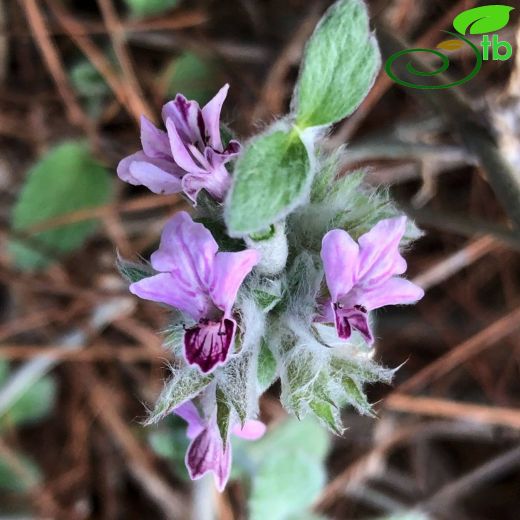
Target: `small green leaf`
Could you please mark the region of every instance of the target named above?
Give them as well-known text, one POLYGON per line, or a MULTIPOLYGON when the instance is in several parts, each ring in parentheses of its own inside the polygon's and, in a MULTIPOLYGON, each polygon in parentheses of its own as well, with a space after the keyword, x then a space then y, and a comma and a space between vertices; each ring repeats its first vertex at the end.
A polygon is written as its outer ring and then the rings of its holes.
POLYGON ((460 34, 465 35, 469 27, 469 34, 483 34, 498 31, 507 25, 510 17, 510 12, 515 8, 505 5, 488 5, 474 8, 464 11, 455 17, 453 22, 453 26, 460 34))
POLYGON ((378 365, 370 360, 360 360, 352 358, 333 357, 331 363, 333 370, 337 371, 344 375, 363 381, 365 383, 371 383, 380 382, 389 383, 392 381, 395 371, 394 369, 388 369, 378 365))
POLYGON ((366 7, 362 0, 339 0, 327 11, 315 30, 307 45, 301 70, 292 103, 296 112, 296 124, 301 128, 316 126, 329 125, 348 116, 357 108, 368 92, 372 85, 380 65, 380 55, 376 40, 370 31, 366 7))
POLYGON ((219 429, 220 435, 224 444, 227 442, 229 435, 230 418, 231 414, 231 409, 222 391, 217 387, 216 393, 217 415, 217 424, 219 429))
POLYGON ((0 384, 1 386, 6 379, 7 379, 9 372, 9 364, 6 360, 0 359, 0 384))
POLYGON ((337 435, 343 435, 344 428, 341 419, 341 415, 337 407, 327 401, 316 398, 309 402, 309 406, 318 419, 333 433, 337 435))
POLYGON ((343 387, 345 391, 346 395, 347 401, 353 406, 362 414, 370 416, 375 417, 372 407, 362 389, 360 384, 350 377, 344 376, 342 380, 343 387))
MULTIPOLYGON (((94 160, 87 148, 82 144, 70 141, 57 146, 51 150, 30 170, 25 184, 20 194, 12 215, 12 229, 19 235, 23 235, 26 229, 48 219, 81 209, 99 206, 108 202, 111 196, 111 178, 107 170, 94 160)), ((10 243, 10 251, 18 267, 27 271, 45 267, 55 258, 78 249, 97 227, 97 221, 90 220, 62 226, 26 237, 13 239, 10 243)))
POLYGON ((284 520, 291 515, 296 515, 310 507, 319 494, 325 483, 326 479, 324 468, 322 464, 310 458, 304 452, 292 449, 282 451, 278 448, 269 454, 258 469, 254 478, 250 500, 250 520, 284 520))
POLYGON ((133 283, 139 281, 143 279, 151 276, 155 274, 155 272, 149 264, 142 262, 143 263, 129 261, 119 257, 117 258, 116 265, 120 273, 129 283, 133 283))
MULTIPOLYGON (((78 93, 87 111, 92 117, 96 118, 100 116, 102 112, 104 103, 108 98, 111 91, 104 78, 88 59, 84 58, 72 65, 70 72, 70 79, 75 89, 78 93)), ((111 55, 109 58, 111 62, 115 62, 111 55)), ((109 51, 107 54, 111 54, 109 51)))
POLYGON ((168 97, 173 98, 178 93, 182 93, 186 98, 198 101, 200 104, 204 104, 212 98, 216 91, 218 86, 218 78, 217 69, 215 65, 212 61, 202 58, 191 52, 185 52, 172 61, 166 72, 168 84, 167 89, 167 93, 168 97))
POLYGON ((281 294, 275 294, 262 290, 258 289, 254 289, 253 293, 256 302, 261 309, 266 313, 273 309, 281 300, 281 294))
POLYGON ((222 399, 228 406, 232 406, 236 412, 242 425, 251 414, 250 406, 252 401, 252 396, 256 394, 256 384, 253 360, 251 352, 246 352, 234 357, 232 357, 222 369, 216 375, 222 399))
POLYGON ((44 417, 51 411, 55 404, 56 392, 56 384, 54 379, 50 376, 46 376, 36 382, 25 391, 9 410, 2 419, 3 423, 15 425, 29 424, 35 422, 44 417))
POLYGON ((271 386, 277 377, 277 364, 275 359, 264 338, 262 339, 260 352, 258 358, 257 377, 261 393, 271 386))
POLYGON ((22 466, 26 478, 22 478, 20 474, 5 460, 0 457, 0 488, 9 491, 24 493, 29 491, 37 485, 41 480, 41 473, 38 467, 33 460, 23 455, 17 455, 16 463, 22 466))
POLYGON ((140 17, 144 17, 157 15, 174 8, 180 3, 180 0, 124 0, 133 16, 140 17))
POLYGON ((272 224, 281 220, 308 196, 312 179, 312 173, 306 149, 297 133, 278 130, 272 133, 262 135, 252 140, 245 148, 235 166, 233 186, 226 203, 225 215, 229 233, 234 237, 266 230, 272 224))
POLYGON ((200 393, 212 380, 212 375, 208 376, 202 375, 198 369, 186 366, 174 368, 172 377, 166 384, 158 399, 154 409, 146 420, 145 425, 154 424, 170 413, 176 407, 200 393))
POLYGON ((273 430, 269 431, 266 435, 256 442, 246 444, 248 455, 254 464, 259 464, 270 455, 273 451, 284 451, 294 449, 301 451, 306 454, 308 458, 321 462, 325 459, 330 445, 329 437, 326 431, 321 427, 317 421, 309 417, 300 421, 293 418, 289 418, 273 430))

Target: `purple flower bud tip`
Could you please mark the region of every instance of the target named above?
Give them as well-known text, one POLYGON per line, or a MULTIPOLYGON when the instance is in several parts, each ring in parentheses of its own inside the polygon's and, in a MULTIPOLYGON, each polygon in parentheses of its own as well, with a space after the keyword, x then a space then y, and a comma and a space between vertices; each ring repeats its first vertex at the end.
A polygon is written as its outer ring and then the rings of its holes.
POLYGON ((178 212, 166 225, 161 236, 160 248, 151 256, 151 264, 158 274, 141 280, 130 285, 130 291, 141 298, 167 304, 183 312, 198 322, 195 326, 186 330, 184 337, 184 349, 187 363, 198 366, 203 373, 208 373, 226 362, 232 349, 236 330, 236 323, 232 316, 232 309, 242 282, 259 260, 257 251, 250 249, 238 252, 218 252, 218 246, 211 234, 202 224, 194 222, 186 212, 178 212))
POLYGON ((117 170, 118 176, 124 181, 134 185, 144 185, 154 193, 165 194, 183 192, 195 203, 199 190, 204 189, 217 200, 222 201, 230 185, 230 176, 224 164, 237 156, 240 150, 240 144, 232 139, 224 149, 220 134, 220 113, 230 85, 226 85, 201 109, 196 101, 189 101, 179 93, 174 100, 164 105, 161 113, 166 128, 166 132, 157 128, 145 117, 141 117, 141 137, 142 149, 120 161, 117 170))
POLYGON ((346 231, 338 229, 331 230, 323 237, 321 253, 327 284, 331 298, 323 307, 322 320, 335 323, 338 336, 343 339, 348 339, 353 329, 357 330, 370 345, 374 340, 368 321, 368 312, 387 305, 414 303, 423 297, 424 291, 413 283, 397 275, 403 274, 407 267, 406 262, 399 252, 399 244, 406 228, 406 217, 398 217, 379 221, 369 232, 360 237, 357 244, 346 231))
MULTIPOLYGON (((209 419, 203 419, 192 401, 187 401, 172 412, 184 419, 188 423, 187 435, 191 442, 186 453, 185 462, 191 479, 195 480, 200 478, 205 474, 209 472, 213 473, 217 489, 222 492, 226 485, 230 474, 232 455, 232 450, 229 438, 223 441, 216 422, 216 413, 213 413, 209 419)), ((231 429, 232 433, 248 440, 255 440, 261 437, 265 432, 265 425, 259 421, 249 420, 241 427, 236 423, 231 429)))

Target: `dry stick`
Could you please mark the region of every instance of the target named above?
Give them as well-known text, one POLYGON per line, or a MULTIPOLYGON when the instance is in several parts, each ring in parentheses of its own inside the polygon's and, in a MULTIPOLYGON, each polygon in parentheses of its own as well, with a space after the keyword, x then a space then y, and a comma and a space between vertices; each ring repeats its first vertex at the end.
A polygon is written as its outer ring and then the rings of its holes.
POLYGON ((436 398, 424 397, 417 397, 400 393, 390 395, 384 402, 385 409, 401 412, 435 417, 456 419, 462 421, 469 421, 484 424, 504 426, 515 429, 520 429, 520 410, 512 408, 491 406, 479 405, 436 398))
POLYGON ((117 406, 113 399, 111 390, 102 383, 93 370, 85 366, 80 373, 85 382, 85 386, 88 390, 89 403, 92 410, 112 436, 124 454, 126 463, 132 475, 148 495, 161 509, 166 519, 187 518, 186 505, 179 493, 174 492, 155 469, 148 454, 139 443, 117 411, 117 406))
POLYGON ((488 221, 482 218, 474 217, 468 217, 459 213, 453 213, 448 211, 432 210, 428 208, 422 208, 418 209, 400 201, 400 207, 419 224, 431 226, 435 228, 464 236, 473 237, 480 235, 488 234, 494 237, 498 241, 515 250, 520 251, 520 236, 515 232, 503 225, 488 221))
POLYGON ((135 70, 125 42, 125 32, 114 7, 111 0, 97 0, 102 14, 104 22, 107 27, 112 44, 123 75, 124 84, 127 89, 128 102, 133 106, 132 111, 135 114, 145 115, 148 119, 153 120, 155 119, 153 111, 146 101, 143 92, 137 79, 135 70))
POLYGON ((76 99, 72 88, 69 83, 68 79, 59 55, 50 38, 47 32, 44 18, 37 0, 23 0, 22 5, 24 9, 32 32, 35 40, 64 102, 71 122, 82 127, 88 133, 92 125, 76 99))
MULTIPOLYGON (((72 330, 61 338, 61 348, 65 351, 71 351, 81 349, 93 333, 102 329, 114 320, 133 311, 135 302, 128 298, 114 298, 101 304, 94 309, 85 327, 72 330)), ((15 370, 0 388, 0 417, 6 413, 11 407, 27 390, 31 386, 51 370, 57 364, 57 360, 44 354, 40 354, 15 370)))
MULTIPOLYGON (((484 329, 451 350, 428 365, 396 388, 395 393, 409 392, 413 390, 419 390, 429 383, 440 378, 481 352, 495 344, 520 328, 520 308, 517 308, 496 321, 484 329)), ((391 393, 387 400, 391 398, 391 393)))
POLYGON ((0 346, 0 359, 19 360, 30 359, 44 354, 46 358, 62 362, 85 362, 87 363, 105 361, 117 361, 127 363, 136 363, 157 361, 159 353, 164 360, 173 360, 173 356, 167 351, 155 352, 150 349, 129 344, 117 345, 96 346, 87 348, 87 345, 79 345, 77 350, 71 351, 65 350, 61 346, 51 345, 4 344, 0 346))
MULTIPOLYGON (((124 31, 128 34, 152 31, 177 30, 190 28, 207 22, 208 18, 207 14, 203 10, 197 9, 183 12, 177 12, 168 17, 148 20, 132 20, 126 21, 122 24, 124 31)), ((78 32, 73 33, 75 36, 106 35, 108 31, 106 26, 102 23, 94 21, 84 21, 78 28, 78 32)), ((22 30, 2 30, 2 36, 19 38, 25 36, 29 36, 29 32, 22 30)), ((52 36, 59 36, 68 34, 66 31, 55 26, 55 24, 49 23, 47 29, 47 33, 52 36)))
POLYGON ((25 231, 30 234, 38 233, 62 226, 96 218, 102 218, 106 216, 110 216, 113 212, 118 213, 128 213, 163 207, 172 205, 172 209, 177 207, 179 202, 183 202, 178 195, 170 195, 159 197, 156 195, 146 195, 121 203, 112 203, 94 207, 82 209, 54 217, 48 219, 26 229, 25 231))
POLYGON ((53 0, 47 0, 48 5, 52 10, 54 15, 65 31, 77 46, 81 50, 104 79, 113 92, 116 98, 119 102, 129 113, 138 124, 140 120, 141 112, 132 104, 128 98, 127 88, 118 76, 114 71, 109 61, 105 58, 104 54, 82 30, 81 24, 73 17, 69 13, 63 5, 59 1, 53 0))
POLYGON ((467 267, 477 260, 494 250, 499 246, 499 242, 493 237, 489 236, 485 236, 472 241, 466 246, 436 263, 432 266, 415 277, 412 282, 424 289, 428 289, 443 282, 461 270, 467 267))
POLYGON ((438 421, 403 427, 390 436, 386 436, 382 441, 374 445, 369 452, 360 456, 329 482, 314 505, 314 509, 323 510, 332 505, 336 497, 357 487, 379 469, 385 458, 397 447, 406 442, 415 441, 425 438, 434 438, 439 436, 458 437, 472 437, 485 435, 489 436, 489 427, 483 427, 479 428, 469 424, 438 421))
POLYGON ((499 456, 482 465, 443 487, 427 500, 417 506, 422 510, 431 510, 438 511, 469 494, 473 493, 488 482, 499 479, 499 478, 520 466, 520 446, 516 446, 499 456))

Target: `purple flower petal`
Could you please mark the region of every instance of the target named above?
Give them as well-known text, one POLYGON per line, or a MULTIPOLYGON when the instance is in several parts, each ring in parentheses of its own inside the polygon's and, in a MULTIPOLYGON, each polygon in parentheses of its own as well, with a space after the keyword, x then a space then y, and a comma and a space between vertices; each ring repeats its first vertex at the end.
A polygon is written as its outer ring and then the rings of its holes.
POLYGON ((182 189, 193 202, 196 202, 197 196, 201 189, 205 189, 209 194, 219 201, 223 201, 228 190, 231 184, 231 178, 228 172, 224 166, 218 168, 209 172, 198 174, 186 174, 182 180, 182 189))
POLYGON ((203 293, 207 292, 206 287, 211 283, 214 260, 219 247, 210 232, 202 224, 194 222, 186 211, 176 213, 167 223, 162 233, 159 249, 151 255, 151 263, 154 269, 163 272, 170 272, 179 282, 180 286, 192 292, 203 293))
POLYGON ((219 168, 228 162, 235 157, 240 153, 241 148, 240 144, 236 140, 231 140, 223 152, 218 152, 213 149, 207 146, 204 153, 205 159, 210 166, 212 170, 219 168))
POLYGON ((159 129, 147 118, 143 115, 141 118, 141 143, 145 154, 150 158, 166 159, 171 157, 171 153, 169 141, 167 133, 159 129))
POLYGON ((387 281, 383 284, 372 290, 364 292, 361 299, 358 303, 370 311, 387 305, 408 304, 412 304, 419 300, 424 296, 424 292, 422 288, 403 278, 395 277, 387 281))
POLYGON ((213 275, 209 290, 212 299, 215 305, 220 309, 224 311, 225 316, 229 316, 240 286, 245 278, 259 261, 259 253, 255 250, 249 249, 238 252, 220 252, 216 255, 213 268, 213 275))
POLYGON ((397 274, 403 274, 406 270, 406 262, 399 253, 399 243, 405 231, 406 225, 406 217, 399 217, 381 220, 368 232, 358 239, 360 250, 358 261, 357 277, 360 282, 369 285, 375 285, 384 281, 397 274))
POLYGON ((187 362, 192 365, 197 365, 202 373, 208 373, 226 362, 231 348, 233 344, 236 326, 236 321, 225 318, 219 321, 202 320, 199 324, 186 330, 184 336, 184 352, 187 362))
POLYGON ((198 479, 208 472, 213 472, 217 489, 222 493, 229 478, 231 466, 231 447, 228 441, 224 447, 218 428, 209 426, 191 442, 186 455, 185 462, 191 479, 194 480, 198 479))
POLYGON ((229 84, 225 84, 218 92, 202 109, 202 114, 208 136, 210 146, 217 151, 222 151, 222 145, 220 131, 220 120, 221 110, 229 88, 229 84))
POLYGON ((209 302, 205 294, 197 292, 185 286, 182 279, 177 278, 171 273, 160 273, 131 284, 129 287, 130 292, 143 299, 149 300, 169 305, 176 308, 197 320, 204 316, 208 311, 209 302))
POLYGON ((260 421, 256 420, 247 420, 242 428, 239 423, 232 427, 232 433, 237 436, 247 440, 256 440, 260 438, 265 434, 266 428, 265 424, 260 421))
POLYGON ((347 294, 352 288, 356 281, 356 272, 359 249, 357 244, 345 230, 335 229, 328 232, 324 237, 322 241, 321 257, 323 262, 326 280, 333 302, 337 302, 341 297, 347 294))
POLYGON ((198 144, 204 146, 204 137, 205 133, 204 122, 200 108, 198 103, 193 100, 189 101, 181 94, 177 94, 174 100, 163 105, 162 116, 166 125, 169 118, 175 126, 181 139, 186 143, 198 144))
POLYGON ((171 151, 173 159, 177 165, 187 172, 192 173, 205 173, 206 171, 197 164, 196 164, 187 147, 191 142, 183 140, 180 136, 177 127, 172 119, 166 119, 166 126, 170 143, 171 151))
POLYGON ((145 185, 152 191, 159 194, 170 193, 176 193, 181 191, 181 173, 177 165, 170 160, 157 158, 149 158, 143 151, 139 151, 119 161, 117 169, 117 175, 124 181, 134 185, 145 185))
POLYGON ((182 404, 173 410, 173 414, 174 413, 183 419, 188 423, 187 434, 188 439, 193 439, 199 435, 204 429, 205 425, 194 403, 190 400, 182 404))

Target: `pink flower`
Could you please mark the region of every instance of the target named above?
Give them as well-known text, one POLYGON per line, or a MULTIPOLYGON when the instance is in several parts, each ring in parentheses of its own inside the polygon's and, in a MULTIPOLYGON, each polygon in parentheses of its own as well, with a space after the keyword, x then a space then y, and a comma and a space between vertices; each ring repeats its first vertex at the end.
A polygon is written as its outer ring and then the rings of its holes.
POLYGON ((230 185, 230 176, 224 164, 239 153, 240 147, 239 143, 232 139, 224 149, 220 134, 220 112, 229 87, 227 84, 201 109, 196 101, 189 101, 179 93, 173 101, 166 103, 162 110, 162 117, 168 132, 156 128, 145 116, 141 117, 141 137, 142 149, 120 161, 117 170, 118 175, 122 180, 134 185, 144 185, 154 192, 159 194, 184 192, 194 203, 200 190, 205 189, 217 200, 222 201, 230 185))
POLYGON ((130 291, 141 298, 171 305, 196 320, 198 324, 186 330, 184 336, 184 352, 187 362, 192 365, 197 365, 203 373, 209 373, 217 366, 225 363, 233 346, 236 329, 236 322, 232 316, 232 310, 240 285, 259 260, 258 252, 250 249, 238 252, 218 252, 218 246, 211 234, 202 224, 194 223, 187 212, 179 212, 166 224, 161 237, 160 248, 150 256, 152 267, 160 273, 141 280, 130 285, 130 291))
MULTIPOLYGON (((216 420, 216 412, 207 420, 203 420, 192 401, 188 401, 176 408, 173 412, 182 418, 188 423, 187 436, 191 441, 186 454, 185 463, 191 479, 195 480, 200 478, 207 472, 213 473, 217 489, 222 493, 229 478, 231 467, 232 451, 229 439, 224 443, 221 437, 216 420)), ((247 440, 255 440, 261 437, 265 432, 266 427, 262 422, 255 420, 248 420, 243 427, 236 423, 231 429, 232 433, 247 440)))
POLYGON ((369 311, 388 305, 414 303, 423 297, 424 293, 422 289, 406 279, 396 276, 404 273, 407 267, 406 262, 399 252, 399 243, 405 231, 406 217, 397 217, 380 221, 368 232, 360 237, 357 244, 346 231, 338 229, 331 230, 323 237, 321 253, 327 284, 331 298, 324 306, 323 318, 327 321, 334 321, 338 335, 341 339, 348 339, 353 329, 358 330, 369 344, 373 343, 373 337, 367 318, 369 311))

